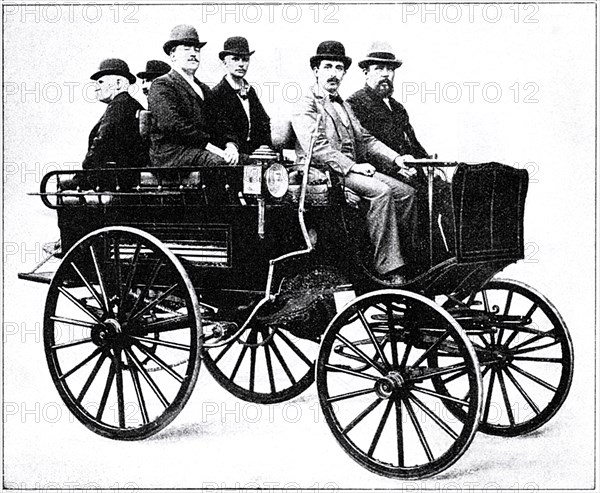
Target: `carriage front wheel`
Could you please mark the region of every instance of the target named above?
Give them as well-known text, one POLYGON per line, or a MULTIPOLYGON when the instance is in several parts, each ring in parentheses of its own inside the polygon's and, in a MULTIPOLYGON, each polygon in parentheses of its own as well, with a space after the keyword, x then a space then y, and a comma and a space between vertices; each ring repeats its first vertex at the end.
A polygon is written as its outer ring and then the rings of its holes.
POLYGON ((479 365, 470 341, 455 320, 443 309, 424 296, 400 290, 385 290, 364 295, 356 299, 332 321, 323 339, 317 365, 317 383, 320 402, 328 425, 339 443, 350 456, 369 470, 389 477, 402 478, 423 478, 439 473, 454 463, 466 451, 474 436, 481 416, 482 386, 479 365), (463 409, 467 419, 459 420, 445 408, 448 401, 463 409), (440 376, 453 381, 441 392, 437 391, 431 380, 440 376), (428 356, 433 353, 438 355, 433 365, 428 356))
POLYGON ((97 434, 114 439, 129 440, 141 439, 157 433, 174 419, 190 397, 200 369, 202 336, 200 312, 194 288, 180 262, 159 240, 142 231, 126 227, 109 227, 90 233, 74 245, 64 258, 51 283, 46 303, 44 321, 44 346, 51 376, 63 401, 76 418, 97 434))

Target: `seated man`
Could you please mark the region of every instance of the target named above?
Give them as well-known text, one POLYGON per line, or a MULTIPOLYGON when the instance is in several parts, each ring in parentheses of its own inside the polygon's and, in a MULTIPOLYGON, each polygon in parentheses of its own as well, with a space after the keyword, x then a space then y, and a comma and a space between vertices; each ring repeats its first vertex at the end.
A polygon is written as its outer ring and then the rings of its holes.
POLYGON ((149 89, 153 81, 157 78, 168 73, 171 68, 168 64, 159 60, 150 60, 147 61, 145 70, 137 74, 137 77, 141 79, 142 83, 141 85, 143 94, 147 97, 149 93, 149 89))
POLYGON ((393 98, 395 70, 402 65, 402 61, 398 60, 387 43, 375 42, 366 57, 358 63, 366 77, 366 83, 364 87, 353 94, 347 100, 356 116, 363 127, 379 140, 403 156, 419 159, 429 157, 422 145, 418 141, 404 106, 393 98))
MULTIPOLYGON (((244 78, 249 67, 250 57, 254 52, 249 50, 248 40, 242 37, 231 37, 225 41, 223 50, 218 54, 227 73, 221 81, 212 90, 214 97, 214 101, 218 108, 219 135, 224 131, 220 129, 231 127, 236 139, 240 154, 249 155, 262 145, 271 146, 271 138, 270 119, 263 107, 254 89, 244 78)), ((223 136, 218 139, 223 141, 223 136)))
POLYGON ((178 25, 172 29, 169 40, 163 46, 164 52, 170 56, 172 69, 169 73, 154 80, 149 90, 149 107, 154 121, 151 132, 150 160, 153 166, 177 167, 190 166, 212 166, 230 164, 237 164, 239 156, 234 137, 226 133, 222 136, 225 143, 225 151, 215 150, 219 155, 206 149, 208 143, 214 144, 215 112, 210 88, 198 80, 194 75, 199 66, 200 50, 206 43, 201 41, 195 28, 188 25, 178 25))
POLYGON ((415 172, 405 166, 400 155, 376 139, 362 127, 349 107, 338 94, 338 88, 352 60, 346 56, 344 46, 336 41, 325 41, 318 46, 316 55, 309 60, 317 82, 297 105, 297 110, 292 119, 294 130, 298 138, 297 151, 299 158, 305 158, 310 145, 311 136, 317 132, 313 148, 312 161, 318 165, 327 166, 343 177, 344 184, 368 202, 367 223, 369 235, 375 251, 374 267, 380 277, 394 285, 406 282, 405 264, 406 260, 401 249, 399 227, 405 238, 411 239, 415 221, 414 200, 414 188, 377 171, 371 162, 397 166, 400 173, 410 176, 415 172), (320 117, 319 127, 315 129, 318 117, 320 117))
MULTIPOLYGON (((144 108, 128 93, 128 87, 136 81, 136 77, 130 73, 128 66, 122 59, 107 59, 102 61, 97 72, 90 77, 96 82, 96 93, 98 100, 108 105, 105 112, 91 132, 89 138, 88 151, 82 164, 83 170, 93 170, 112 167, 143 167, 148 165, 148 152, 139 133, 137 113, 144 108)), ((81 176, 75 176, 76 184, 82 188, 91 188, 95 186, 99 186, 104 189, 111 188, 115 186, 115 177, 100 175, 95 179, 83 180, 81 176)), ((119 175, 121 187, 128 187, 134 184, 135 176, 129 173, 127 176, 119 175)))

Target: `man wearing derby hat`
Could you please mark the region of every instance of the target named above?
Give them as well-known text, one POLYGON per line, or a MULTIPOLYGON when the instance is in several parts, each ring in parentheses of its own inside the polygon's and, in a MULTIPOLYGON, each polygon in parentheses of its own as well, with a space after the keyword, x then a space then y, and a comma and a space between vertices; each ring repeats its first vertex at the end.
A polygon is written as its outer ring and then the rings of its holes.
POLYGON ((224 43, 224 47, 219 56, 227 73, 221 81, 212 90, 215 102, 218 108, 218 131, 220 135, 220 140, 224 140, 222 134, 231 129, 235 136, 235 141, 241 154, 248 155, 262 145, 271 146, 271 140, 270 119, 263 107, 255 91, 246 80, 245 76, 248 70, 250 57, 255 51, 250 51, 248 42, 245 37, 229 37, 224 43))
POLYGON ((346 186, 367 202, 367 228, 375 252, 374 269, 381 280, 392 285, 403 284, 406 280, 405 266, 406 260, 400 246, 400 229, 404 236, 411 238, 415 220, 414 199, 414 189, 397 180, 379 172, 373 164, 383 163, 396 166, 400 172, 408 176, 415 171, 406 167, 400 155, 379 141, 360 125, 350 107, 338 94, 338 88, 352 60, 346 56, 344 46, 336 41, 325 41, 319 45, 315 56, 311 57, 310 64, 317 82, 299 102, 292 121, 298 142, 296 151, 300 159, 305 158, 313 134, 317 131, 313 149, 312 160, 318 165, 328 167, 341 176, 346 186))
POLYGON ((137 74, 137 77, 142 80, 142 90, 144 95, 148 96, 150 86, 153 80, 160 76, 167 74, 171 68, 167 63, 157 60, 150 60, 147 61, 145 70, 137 74))
POLYGON ((148 99, 153 118, 151 138, 150 158, 153 166, 179 167, 186 166, 211 166, 237 163, 239 156, 233 137, 225 132, 222 137, 225 149, 221 156, 205 149, 208 143, 221 144, 215 141, 215 110, 212 94, 208 86, 197 79, 195 75, 200 63, 200 50, 206 43, 200 41, 196 29, 189 25, 178 25, 171 30, 170 38, 163 46, 164 52, 170 57, 172 69, 165 75, 154 80, 150 88, 148 99))
POLYGON ((111 167, 142 167, 148 165, 148 153, 140 135, 137 114, 143 108, 128 92, 129 85, 136 82, 136 77, 130 72, 127 64, 121 59, 112 58, 101 61, 98 71, 90 77, 96 84, 96 93, 98 100, 108 105, 103 115, 90 133, 88 147, 88 151, 82 164, 83 169, 87 170, 111 167))
POLYGON ((402 61, 397 59, 388 43, 384 42, 374 42, 370 48, 365 58, 358 63, 366 78, 366 83, 364 87, 350 96, 347 100, 361 124, 379 140, 403 156, 415 158, 427 158, 428 154, 417 139, 413 128, 409 121, 408 114, 403 105, 393 98, 395 70, 402 65, 402 61))

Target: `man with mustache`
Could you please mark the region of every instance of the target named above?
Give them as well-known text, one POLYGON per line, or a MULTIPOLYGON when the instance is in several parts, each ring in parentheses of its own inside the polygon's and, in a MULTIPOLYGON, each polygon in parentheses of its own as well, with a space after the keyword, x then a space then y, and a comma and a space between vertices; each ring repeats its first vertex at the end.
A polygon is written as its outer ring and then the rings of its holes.
POLYGON ((200 41, 196 29, 189 25, 178 25, 172 29, 169 40, 163 46, 164 52, 170 57, 172 69, 169 73, 154 80, 149 91, 149 108, 154 120, 150 134, 151 140, 150 155, 151 163, 155 166, 175 167, 188 166, 214 166, 228 164, 237 164, 239 156, 234 136, 224 131, 220 141, 214 135, 216 110, 211 92, 208 86, 197 79, 195 73, 199 66, 200 50, 206 43, 200 41), (220 155, 206 149, 208 143, 226 148, 220 155))
POLYGON ((262 145, 271 146, 271 140, 270 119, 263 107, 254 88, 244 79, 250 63, 250 58, 254 51, 250 51, 247 39, 240 36, 228 38, 224 43, 224 47, 219 56, 227 73, 221 81, 212 90, 216 104, 219 109, 217 118, 219 135, 229 127, 233 130, 239 151, 243 155, 248 155, 262 145))
POLYGON ((375 138, 361 126, 348 104, 342 100, 338 93, 339 86, 352 61, 345 53, 345 47, 338 41, 325 41, 318 46, 316 55, 309 60, 317 82, 299 102, 292 121, 297 140, 296 151, 300 159, 304 159, 310 146, 311 137, 316 133, 313 149, 312 160, 317 166, 325 167, 340 175, 345 186, 360 196, 367 204, 367 226, 371 242, 374 248, 374 269, 381 280, 391 285, 399 285, 407 282, 406 262, 415 227, 414 189, 398 180, 379 172, 375 165, 395 166, 398 172, 409 177, 416 171, 404 165, 402 156, 375 138), (406 240, 401 250, 401 239, 406 240), (321 121, 316 129, 317 120, 321 121))
MULTIPOLYGON (((364 87, 350 96, 347 100, 361 124, 379 140, 403 156, 420 159, 429 157, 422 145, 418 141, 404 106, 393 98, 395 70, 402 65, 402 61, 397 59, 388 43, 382 42, 374 42, 371 47, 366 57, 358 63, 366 78, 366 83, 364 87)), ((387 170, 397 176, 397 171, 392 168, 387 170)))

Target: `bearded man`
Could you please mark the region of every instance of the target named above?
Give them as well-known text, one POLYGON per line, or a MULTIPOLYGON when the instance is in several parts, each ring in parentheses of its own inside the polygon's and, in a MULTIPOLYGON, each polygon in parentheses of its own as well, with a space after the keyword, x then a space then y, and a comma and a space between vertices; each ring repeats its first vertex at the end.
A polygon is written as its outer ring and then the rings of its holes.
MULTIPOLYGON (((397 59, 388 43, 382 42, 374 42, 365 58, 358 63, 366 78, 366 83, 364 87, 346 99, 362 126, 370 132, 376 138, 407 159, 414 158, 419 159, 429 157, 422 145, 418 141, 413 128, 409 121, 408 113, 402 104, 393 98, 395 70, 402 65, 402 61, 397 59)), ((392 177, 397 175, 397 170, 393 169, 392 177)))

